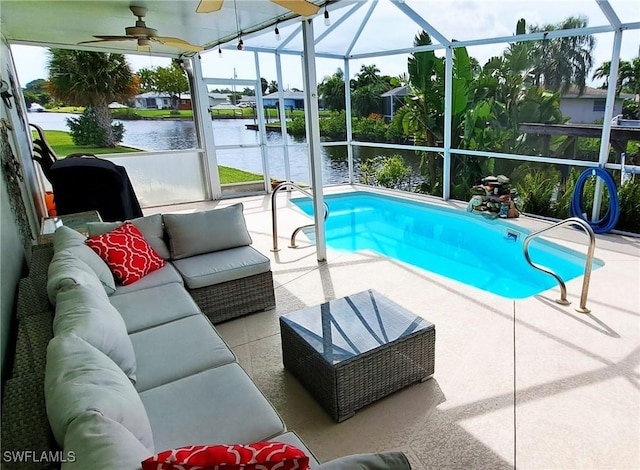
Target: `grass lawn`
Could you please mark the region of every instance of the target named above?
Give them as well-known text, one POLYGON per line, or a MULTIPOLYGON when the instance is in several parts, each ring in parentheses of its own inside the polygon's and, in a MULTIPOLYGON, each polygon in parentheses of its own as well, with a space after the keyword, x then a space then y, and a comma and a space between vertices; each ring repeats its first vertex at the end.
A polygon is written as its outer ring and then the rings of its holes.
POLYGON ((64 131, 45 130, 45 136, 46 140, 53 149, 59 158, 75 153, 100 154, 138 152, 139 150, 126 147, 117 146, 116 148, 108 148, 84 146, 75 146, 69 133, 64 131))
MULTIPOLYGON (((130 119, 132 115, 142 118, 152 119, 177 118, 192 118, 193 114, 192 110, 182 110, 174 111, 167 109, 145 109, 124 108, 111 110, 113 118, 130 119)), ((256 117, 256 110, 252 108, 241 108, 237 109, 212 109, 211 113, 214 120, 216 117, 225 118, 234 116, 238 118, 250 119, 256 117)), ((75 113, 83 113, 84 107, 59 107, 46 110, 50 112, 75 113)), ((279 119, 279 113, 277 109, 269 108, 265 108, 265 118, 270 119, 279 119)), ((300 117, 304 116, 304 110, 294 110, 285 112, 288 118, 300 117)), ((330 116, 330 112, 326 110, 321 110, 319 114, 322 117, 330 116)))
POLYGON ((237 183, 257 181, 262 181, 263 177, 261 174, 257 174, 233 168, 218 165, 218 167, 221 184, 237 183))
MULTIPOLYGON (((69 133, 64 131, 44 130, 46 140, 60 159, 67 155, 77 153, 83 153, 100 155, 101 154, 119 153, 140 152, 140 150, 119 146, 115 148, 106 148, 82 146, 75 146, 69 133)), ((262 175, 224 166, 218 166, 221 182, 223 184, 253 181, 258 181, 262 180, 262 175)))

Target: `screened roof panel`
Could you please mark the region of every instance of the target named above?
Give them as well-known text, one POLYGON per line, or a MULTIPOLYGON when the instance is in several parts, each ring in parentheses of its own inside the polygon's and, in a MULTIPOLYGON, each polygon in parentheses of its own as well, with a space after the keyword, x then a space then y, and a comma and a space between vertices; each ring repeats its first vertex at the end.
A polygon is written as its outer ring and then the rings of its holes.
MULTIPOLYGON (((557 25, 571 16, 585 16, 588 28, 613 29, 597 1, 583 0, 540 0, 533 3, 529 0, 489 1, 451 0, 444 2, 436 0, 385 0, 355 1, 349 0, 328 4, 331 26, 325 27, 321 10, 313 23, 316 40, 316 54, 339 56, 381 55, 388 51, 405 50, 412 47, 415 36, 423 29, 430 33, 433 43, 437 45, 442 41, 481 41, 487 38, 506 38, 514 36, 518 19, 524 18, 529 26, 557 25)), ((302 38, 300 34, 284 45, 290 33, 299 29, 298 21, 293 24, 279 26, 282 42, 276 41, 272 27, 244 43, 259 48, 275 48, 285 51, 302 51, 302 38)), ((612 0, 611 5, 623 23, 637 23, 640 15, 636 0, 612 0)), ((492 46, 492 50, 483 54, 488 57, 501 52, 503 43, 492 46)))
MULTIPOLYGON (((430 0, 406 0, 405 4, 414 10, 447 38, 462 41, 515 35, 517 21, 523 17, 529 25, 554 25, 571 16, 587 16, 589 26, 603 26, 609 24, 607 19, 595 1, 558 0, 540 0, 533 2, 529 0, 505 0, 482 1, 452 0, 445 2, 430 0)), ((638 3, 625 0, 618 0, 629 5, 638 3)))

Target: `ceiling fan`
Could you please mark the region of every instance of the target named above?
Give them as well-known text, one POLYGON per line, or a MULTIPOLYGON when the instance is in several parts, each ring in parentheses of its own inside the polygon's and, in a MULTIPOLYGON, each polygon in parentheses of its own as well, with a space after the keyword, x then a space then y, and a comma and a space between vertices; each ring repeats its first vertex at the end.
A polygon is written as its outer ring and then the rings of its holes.
MULTIPOLYGON (((320 7, 317 5, 307 0, 272 0, 270 1, 302 16, 311 16, 316 14, 320 7)), ((221 10, 224 0, 201 0, 196 10, 197 13, 209 13, 221 10)))
POLYGON ((149 48, 154 42, 188 51, 198 52, 204 49, 200 46, 194 45, 186 41, 179 38, 171 37, 158 36, 156 29, 147 27, 144 21, 147 11, 145 7, 131 5, 130 9, 134 16, 138 18, 134 26, 126 27, 125 30, 126 35, 119 36, 95 35, 96 40, 79 42, 78 44, 83 44, 103 42, 136 40, 139 48, 149 48))

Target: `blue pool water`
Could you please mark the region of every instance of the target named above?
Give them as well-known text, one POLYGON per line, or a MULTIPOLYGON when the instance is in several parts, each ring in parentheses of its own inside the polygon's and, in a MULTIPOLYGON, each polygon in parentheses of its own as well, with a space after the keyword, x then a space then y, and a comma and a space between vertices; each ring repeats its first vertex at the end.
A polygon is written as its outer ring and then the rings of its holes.
MULTIPOLYGON (((483 216, 399 198, 365 192, 354 192, 345 194, 324 196, 329 208, 329 216, 326 222, 327 245, 333 249, 351 252, 370 250, 510 299, 526 298, 558 285, 552 277, 532 268, 526 261, 523 252, 523 241, 530 231, 501 219, 488 219, 483 216)), ((532 260, 557 272, 565 282, 584 274, 585 256, 537 237, 529 245, 532 260)), ((313 212, 311 201, 306 197, 291 200, 310 216, 313 212)), ((603 265, 602 261, 594 260, 593 269, 603 265)))

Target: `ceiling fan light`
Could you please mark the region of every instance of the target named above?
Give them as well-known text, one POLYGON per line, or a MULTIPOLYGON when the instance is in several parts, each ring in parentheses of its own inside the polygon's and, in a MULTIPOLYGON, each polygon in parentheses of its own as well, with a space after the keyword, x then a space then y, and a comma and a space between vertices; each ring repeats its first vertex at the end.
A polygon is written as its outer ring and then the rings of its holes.
POLYGON ((149 46, 151 45, 151 41, 147 38, 138 38, 137 43, 138 41, 138 46, 149 46))

